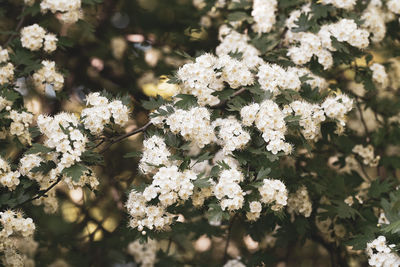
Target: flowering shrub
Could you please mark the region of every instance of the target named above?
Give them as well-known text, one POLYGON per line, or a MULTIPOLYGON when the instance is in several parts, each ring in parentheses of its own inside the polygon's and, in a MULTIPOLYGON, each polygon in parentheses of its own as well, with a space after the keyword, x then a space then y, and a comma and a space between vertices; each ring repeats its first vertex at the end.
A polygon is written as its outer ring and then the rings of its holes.
MULTIPOLYGON (((331 267, 368 264, 372 266, 400 266, 400 193, 399 189, 400 145, 400 59, 400 0, 311 0, 195 0, 187 5, 195 14, 193 25, 200 25, 201 30, 187 29, 185 39, 207 32, 211 44, 206 52, 193 51, 172 53, 168 45, 158 51, 163 39, 148 35, 150 48, 144 45, 145 35, 121 33, 104 47, 107 10, 112 10, 113 1, 89 0, 25 0, 0 7, 2 13, 22 7, 15 29, 7 28, 0 52, 0 260, 4 266, 94 266, 104 266, 133 261, 142 266, 181 266, 210 264, 214 266, 270 266, 281 262, 297 265, 304 255, 296 256, 296 250, 325 250, 312 263, 321 266, 329 266, 325 258, 329 258, 331 267), (137 83, 150 98, 130 86, 129 75, 138 75, 137 83), (86 72, 74 70, 82 58, 91 65, 86 72), (104 80, 111 88, 81 88, 104 80), (108 78, 107 66, 122 75, 108 78), (39 109, 35 108, 33 98, 45 105, 39 109), (155 82, 154 73, 168 75, 155 82), (127 162, 129 172, 120 171, 123 162, 127 162), (115 150, 123 142, 125 149, 115 150), (75 101, 76 108, 67 105, 75 101)), ((126 19, 120 11, 110 18, 115 28, 123 30, 126 19)), ((150 2, 137 1, 143 9, 152 9, 150 2)), ((136 4, 116 0, 122 9, 136 4)))

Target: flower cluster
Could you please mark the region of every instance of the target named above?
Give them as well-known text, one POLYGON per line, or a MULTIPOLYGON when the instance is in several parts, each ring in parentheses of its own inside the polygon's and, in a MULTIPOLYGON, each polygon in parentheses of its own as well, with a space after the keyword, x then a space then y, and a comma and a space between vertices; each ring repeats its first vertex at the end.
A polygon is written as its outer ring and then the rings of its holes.
POLYGON ((12 102, 1 96, 0 97, 0 111, 3 111, 4 108, 6 111, 10 111, 11 109, 12 102))
POLYGON ((23 112, 19 112, 15 110, 11 110, 9 113, 8 118, 12 120, 11 125, 10 123, 9 134, 12 135, 17 136, 19 140, 23 143, 31 144, 31 138, 29 130, 29 126, 32 124, 33 120, 33 115, 30 113, 22 111, 23 112))
POLYGON ((219 103, 219 99, 215 96, 212 95, 213 92, 222 90, 224 86, 222 81, 214 69, 217 61, 216 57, 210 54, 205 54, 201 56, 196 58, 195 62, 186 64, 179 69, 177 73, 178 78, 182 81, 181 89, 183 93, 189 93, 197 97, 200 105, 214 105, 219 103))
POLYGON ((35 230, 35 226, 31 218, 23 218, 23 215, 19 212, 15 212, 11 210, 6 210, 8 211, 0 212, 0 224, 1 228, 0 235, 0 256, 2 263, 6 266, 32 266, 33 263, 31 259, 28 258, 28 255, 22 254, 22 252, 27 252, 24 245, 30 244, 30 251, 35 250, 37 245, 32 239, 35 230))
POLYGON ((194 184, 193 186, 192 180, 197 179, 197 175, 192 171, 186 169, 183 173, 179 171, 177 166, 172 166, 170 167, 164 167, 160 168, 158 172, 153 176, 152 184, 143 191, 143 195, 147 202, 158 197, 159 203, 165 207, 170 206, 180 200, 187 200, 193 193, 194 184))
POLYGON ((258 81, 260 85, 263 90, 269 91, 275 94, 279 92, 279 89, 289 89, 297 91, 301 88, 301 83, 299 77, 295 68, 290 68, 286 70, 280 66, 276 64, 262 64, 258 69, 257 78, 258 76, 258 81))
POLYGON ((312 209, 312 203, 311 203, 307 189, 305 186, 301 186, 296 192, 289 195, 288 204, 288 212, 293 215, 296 214, 300 214, 304 216, 304 217, 308 217, 311 215, 312 209))
POLYGON ((392 252, 392 248, 396 246, 394 244, 388 245, 386 244, 386 240, 385 236, 379 236, 379 237, 372 241, 368 243, 367 244, 367 248, 366 250, 369 257, 369 261, 368 262, 370 266, 380 267, 391 266, 399 266, 400 264, 400 258, 396 253, 392 252))
POLYGON ((390 11, 395 13, 396 14, 400 14, 400 2, 396 0, 390 0, 386 2, 387 7, 390 11))
POLYGON ((275 102, 271 100, 266 100, 260 104, 253 104, 249 106, 246 106, 241 109, 241 115, 244 125, 249 126, 254 122, 256 126, 263 134, 262 136, 267 144, 267 150, 273 152, 271 153, 276 154, 280 151, 284 151, 286 153, 290 153, 292 149, 292 146, 284 141, 285 140, 286 124, 284 120, 285 116, 283 112, 275 102))
POLYGON ((57 47, 57 43, 58 39, 54 34, 50 33, 46 33, 46 30, 37 24, 33 24, 33 25, 25 27, 21 30, 21 42, 22 46, 32 51, 37 51, 43 47, 44 51, 48 53, 54 52, 57 47))
POLYGON ((220 118, 214 121, 212 124, 213 127, 219 129, 217 132, 218 142, 223 148, 223 151, 227 154, 237 149, 242 149, 250 140, 250 136, 248 132, 244 131, 239 121, 233 117, 227 117, 229 118, 222 119, 220 118))
POLYGON ((324 111, 326 116, 339 122, 337 125, 339 129, 337 131, 341 132, 340 126, 341 127, 345 126, 346 120, 346 114, 352 110, 353 106, 353 100, 348 97, 347 95, 343 94, 338 94, 335 96, 331 96, 326 98, 322 104, 321 107, 324 111))
POLYGON ((216 55, 220 56, 224 55, 228 55, 231 53, 241 53, 242 57, 242 63, 246 65, 249 68, 253 68, 263 63, 262 57, 259 57, 260 53, 256 48, 248 43, 250 39, 248 35, 239 33, 233 30, 226 25, 222 25, 219 30, 219 38, 221 42, 216 48, 216 55))
POLYGON ((57 165, 56 172, 59 173, 65 168, 72 166, 75 162, 79 162, 81 154, 85 151, 85 147, 88 140, 86 136, 81 131, 77 129, 79 122, 77 117, 71 114, 65 113, 61 113, 53 117, 41 115, 39 115, 37 122, 40 131, 46 138, 44 143, 47 147, 56 149, 54 150, 59 153, 61 158, 57 165))
POLYGON ((59 18, 62 22, 67 23, 73 23, 77 21, 82 18, 81 4, 81 0, 43 0, 40 4, 41 11, 44 13, 48 11, 48 10, 53 13, 60 13, 59 18))
POLYGON ((374 155, 374 147, 371 145, 369 145, 365 147, 361 145, 357 145, 353 147, 352 152, 360 156, 363 160, 363 164, 371 167, 375 167, 378 166, 380 160, 380 156, 379 155, 377 156, 374 155))
POLYGON ((388 75, 385 70, 384 66, 378 63, 374 63, 369 67, 372 72, 372 77, 373 81, 380 85, 382 88, 386 88, 388 86, 389 82, 388 75))
POLYGON ((265 179, 263 180, 263 184, 262 186, 258 188, 258 190, 260 194, 262 203, 271 205, 271 209, 275 211, 279 211, 280 210, 285 206, 287 205, 287 200, 288 196, 287 192, 286 187, 280 180, 272 179, 265 179))
POLYGON ((219 57, 216 57, 210 54, 205 54, 196 58, 195 62, 186 64, 179 69, 177 73, 178 78, 182 81, 182 92, 196 96, 200 105, 214 105, 219 103, 219 98, 211 94, 217 91, 221 91, 224 87, 223 82, 227 82, 232 88, 249 85, 253 83, 253 76, 248 67, 240 61, 224 54, 219 57))
POLYGON ((206 108, 202 107, 194 107, 189 110, 176 109, 174 113, 169 116, 166 120, 166 124, 169 125, 171 132, 176 134, 180 133, 185 140, 194 142, 198 146, 201 148, 215 141, 215 137, 214 130, 211 124, 210 119, 210 113, 206 108))
POLYGON ((356 0, 322 0, 321 3, 325 5, 331 4, 336 7, 348 10, 352 10, 356 4, 356 0))
POLYGON ((83 123, 85 128, 89 130, 92 134, 97 135, 101 134, 103 130, 105 125, 110 123, 111 119, 116 124, 120 126, 125 126, 129 119, 129 108, 125 105, 119 100, 114 100, 110 102, 107 98, 100 95, 97 91, 96 93, 90 93, 87 97, 86 101, 88 106, 92 106, 82 110, 81 115, 83 119, 83 123))
POLYGON ((64 82, 64 78, 62 74, 56 71, 55 61, 52 61, 44 60, 40 63, 44 66, 37 71, 33 74, 33 81, 36 87, 42 91, 43 91, 44 93, 48 86, 49 86, 55 91, 59 91, 62 89, 64 82))
POLYGON ((271 31, 276 21, 275 11, 276 12, 277 11, 278 1, 276 0, 254 0, 253 5, 253 9, 251 13, 253 17, 255 23, 253 25, 253 30, 258 33, 267 33, 271 31))
POLYGON ((167 212, 164 207, 159 204, 155 205, 148 205, 146 200, 142 193, 132 190, 129 195, 128 200, 126 203, 126 207, 131 217, 129 225, 133 228, 137 228, 138 231, 144 231, 141 233, 146 234, 143 228, 162 230, 169 226, 173 222, 174 216, 173 214, 167 212))
POLYGON ((153 136, 143 141, 143 155, 140 161, 139 166, 140 171, 146 174, 150 173, 156 170, 156 166, 164 165, 167 166, 170 164, 169 158, 171 155, 163 139, 157 135, 153 135, 153 136))
POLYGON ((14 66, 12 63, 8 62, 8 63, 0 67, 0 85, 3 85, 12 81, 14 77, 14 66))
POLYGON ((246 218, 251 221, 253 221, 257 220, 260 216, 262 210, 262 206, 261 202, 257 201, 253 201, 249 203, 249 209, 250 211, 246 213, 246 218))
POLYGON ((339 42, 346 42, 355 47, 360 48, 366 48, 369 44, 369 32, 358 27, 354 20, 348 19, 342 19, 335 23, 323 25, 318 33, 314 34, 309 32, 300 32, 298 33, 290 31, 292 29, 296 26, 295 22, 299 17, 301 13, 296 10, 291 15, 286 22, 286 26, 290 29, 286 35, 286 42, 291 43, 299 42, 301 46, 291 46, 288 51, 288 55, 295 64, 302 65, 310 61, 314 55, 318 58, 318 62, 323 65, 324 69, 329 69, 333 64, 333 59, 330 51, 336 51, 332 44, 331 37, 335 37, 339 42))
POLYGON ((0 184, 5 187, 6 187, 10 190, 14 190, 19 184, 20 182, 19 178, 21 174, 17 171, 12 171, 10 166, 4 159, 0 157, 0 184))
POLYGON ((10 58, 9 59, 9 54, 7 49, 3 49, 0 45, 0 63, 2 63, 7 62, 10 58))
POLYGON ((390 19, 387 14, 381 9, 382 3, 379 1, 371 1, 367 8, 364 11, 361 18, 364 22, 362 26, 371 33, 371 38, 372 42, 377 43, 383 40, 386 34, 386 27, 385 23, 390 19))
MULTIPOLYGON (((0 85, 2 85, 6 83, 9 83, 14 77, 14 65, 11 63, 9 61, 9 63, 6 62, 10 60, 10 57, 7 49, 3 49, 0 45, 0 64, 5 63, 8 63, 4 65, 0 67, 0 85)), ((1 103, 0 105, 0 112, 1 110, 1 103)))
POLYGON ((317 104, 312 104, 305 101, 295 101, 290 103, 286 110, 291 113, 290 110, 291 108, 296 116, 300 116, 299 124, 302 128, 301 131, 305 138, 311 140, 315 139, 319 136, 320 132, 320 125, 325 119, 325 115, 323 109, 317 104))
POLYGON ((227 210, 231 211, 240 209, 243 205, 245 193, 242 190, 239 184, 244 178, 242 173, 236 168, 230 168, 230 169, 222 171, 219 176, 218 182, 213 189, 213 193, 218 200, 220 200, 220 203, 222 210, 227 210))
POLYGON ((127 252, 134 257, 136 263, 140 264, 140 266, 145 267, 152 267, 155 265, 157 258, 157 249, 158 251, 157 243, 155 240, 149 239, 148 240, 145 244, 141 244, 139 241, 130 242, 127 248, 127 252))

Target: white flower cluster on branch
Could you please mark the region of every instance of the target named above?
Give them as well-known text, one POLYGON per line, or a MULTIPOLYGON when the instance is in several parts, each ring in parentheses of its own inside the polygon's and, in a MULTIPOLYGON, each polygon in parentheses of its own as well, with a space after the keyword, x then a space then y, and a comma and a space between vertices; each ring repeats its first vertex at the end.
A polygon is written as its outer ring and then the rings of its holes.
MULTIPOLYGON (((14 76, 14 65, 10 62, 8 62, 10 59, 9 53, 7 49, 3 49, 0 45, 0 85, 3 85, 12 81, 14 76)), ((0 97, 0 110, 1 112, 2 101, 0 97)))
POLYGON ((129 119, 129 108, 125 105, 119 100, 114 100, 110 102, 106 97, 100 95, 97 91, 96 93, 90 93, 86 99, 88 107, 82 110, 81 115, 83 119, 83 123, 86 129, 90 130, 93 135, 97 135, 101 134, 104 129, 104 125, 110 124, 111 120, 116 124, 122 127, 125 126, 129 119))
MULTIPOLYGON (((301 13, 299 10, 295 10, 286 21, 286 24, 289 29, 286 35, 286 43, 294 43, 299 42, 301 46, 291 46, 288 51, 288 55, 295 64, 302 65, 310 61, 314 55, 318 58, 318 62, 323 65, 324 69, 330 69, 333 65, 333 60, 331 52, 336 51, 332 44, 331 37, 335 37, 339 42, 346 42, 355 47, 360 48, 366 48, 369 44, 369 40, 368 38, 370 34, 367 30, 362 29, 358 27, 354 20, 348 19, 342 19, 335 23, 323 25, 317 34, 309 32, 292 32, 292 29, 296 27, 295 21, 300 17, 301 13)), ((304 9, 309 10, 306 6, 304 9)))
POLYGON ((203 107, 194 107, 189 110, 176 109, 174 113, 167 117, 166 124, 169 125, 171 132, 176 134, 180 134, 185 140, 194 142, 197 146, 201 148, 215 141, 214 129, 211 124, 209 111, 203 107))
POLYGON ((45 92, 47 86, 51 86, 51 88, 55 91, 60 91, 62 88, 64 84, 64 78, 62 74, 56 71, 56 66, 54 61, 43 60, 41 63, 42 67, 33 74, 33 81, 36 87, 42 91, 45 92))
POLYGON ((241 86, 251 85, 254 81, 253 76, 248 67, 240 61, 231 57, 228 55, 221 55, 220 57, 216 57, 210 54, 205 54, 196 58, 195 62, 186 64, 179 69, 177 75, 182 82, 182 92, 196 96, 200 105, 215 105, 219 103, 219 98, 211 94, 224 88, 224 82, 228 83, 233 88, 237 88, 241 86))
POLYGON ((388 245, 386 244, 386 240, 385 236, 380 236, 367 244, 367 253, 369 257, 368 262, 370 266, 378 267, 395 266, 400 266, 400 257, 396 253, 392 252, 392 248, 396 246, 394 244, 388 245))
POLYGON ((27 254, 22 252, 32 252, 28 254, 33 254, 37 247, 37 243, 33 239, 33 235, 35 230, 35 226, 32 219, 23 217, 22 213, 9 210, 0 213, 0 225, 1 229, 0 234, 0 258, 4 266, 34 266, 34 262, 33 259, 29 258, 27 254))
POLYGON ((156 136, 158 135, 153 135, 153 136, 143 141, 143 155, 140 161, 139 165, 139 169, 145 174, 151 173, 158 168, 156 166, 164 165, 169 166, 170 164, 169 156, 171 155, 162 137, 156 136))
POLYGON ((371 167, 375 167, 378 166, 380 160, 380 156, 375 156, 374 152, 374 148, 372 145, 368 145, 365 147, 361 145, 357 145, 353 147, 352 152, 358 155, 362 158, 364 166, 365 165, 367 165, 371 167))
POLYGON ((19 176, 20 178, 20 173, 17 171, 12 171, 10 166, 4 159, 0 157, 0 184, 5 187, 6 187, 10 190, 13 190, 19 185, 20 181, 19 176))
POLYGON ((49 11, 53 13, 59 13, 59 19, 64 23, 74 23, 83 17, 83 14, 81 8, 81 0, 43 0, 40 4, 41 12, 45 14, 48 10, 49 11))
POLYGON ((54 34, 50 33, 46 33, 46 30, 37 24, 34 24, 29 26, 24 27, 21 31, 21 42, 22 46, 32 51, 37 51, 43 47, 44 51, 48 53, 56 51, 58 38, 54 34))
POLYGON ((251 13, 255 22, 253 25, 253 30, 258 33, 266 33, 271 31, 276 21, 276 17, 275 12, 277 11, 278 1, 276 0, 254 0, 253 5, 253 9, 251 13))

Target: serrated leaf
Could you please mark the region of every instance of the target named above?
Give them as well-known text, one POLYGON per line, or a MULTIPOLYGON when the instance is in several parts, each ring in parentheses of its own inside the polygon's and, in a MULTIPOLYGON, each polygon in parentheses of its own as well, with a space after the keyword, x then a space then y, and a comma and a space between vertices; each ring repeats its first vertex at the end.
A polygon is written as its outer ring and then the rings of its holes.
POLYGON ((29 154, 44 153, 48 153, 54 150, 52 149, 47 147, 41 144, 35 143, 34 143, 30 149, 26 152, 25 153, 25 154, 29 154))
POLYGON ((267 178, 268 174, 271 172, 271 168, 260 168, 262 169, 258 172, 256 180, 258 181, 267 178))
POLYGON ((39 166, 32 168, 31 172, 33 173, 40 172, 44 174, 51 172, 49 171, 57 167, 55 163, 53 161, 49 161, 47 162, 41 162, 39 166))
POLYGON ((152 110, 157 109, 161 106, 165 104, 165 101, 161 96, 157 95, 157 98, 150 98, 150 100, 148 101, 142 101, 142 107, 148 110, 152 110))
POLYGON ((71 177, 73 181, 78 182, 85 171, 89 170, 88 169, 87 167, 81 164, 77 163, 74 164, 74 165, 68 168, 63 169, 62 174, 64 174, 67 176, 71 177))
POLYGON ((400 220, 398 220, 394 222, 384 227, 383 227, 382 231, 386 233, 390 233, 395 234, 400 233, 400 220))
POLYGON ((182 109, 189 109, 189 108, 197 105, 197 100, 195 96, 186 94, 179 94, 174 97, 177 98, 181 99, 174 104, 175 107, 182 109))
POLYGON ((198 188, 203 188, 212 186, 211 185, 211 184, 209 180, 209 178, 203 178, 201 179, 197 179, 193 181, 194 186, 198 188))
POLYGON ((378 181, 380 180, 378 179, 372 182, 368 192, 368 195, 373 198, 379 198, 381 195, 390 191, 392 186, 391 182, 387 180, 382 181, 378 181))

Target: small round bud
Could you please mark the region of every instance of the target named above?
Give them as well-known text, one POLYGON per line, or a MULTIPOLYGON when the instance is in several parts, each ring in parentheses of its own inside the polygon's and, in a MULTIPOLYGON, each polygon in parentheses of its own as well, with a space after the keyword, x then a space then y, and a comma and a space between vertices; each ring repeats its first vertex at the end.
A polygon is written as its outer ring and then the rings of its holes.
POLYGON ((11 109, 11 106, 7 106, 6 109, 8 111, 12 110, 11 109))

